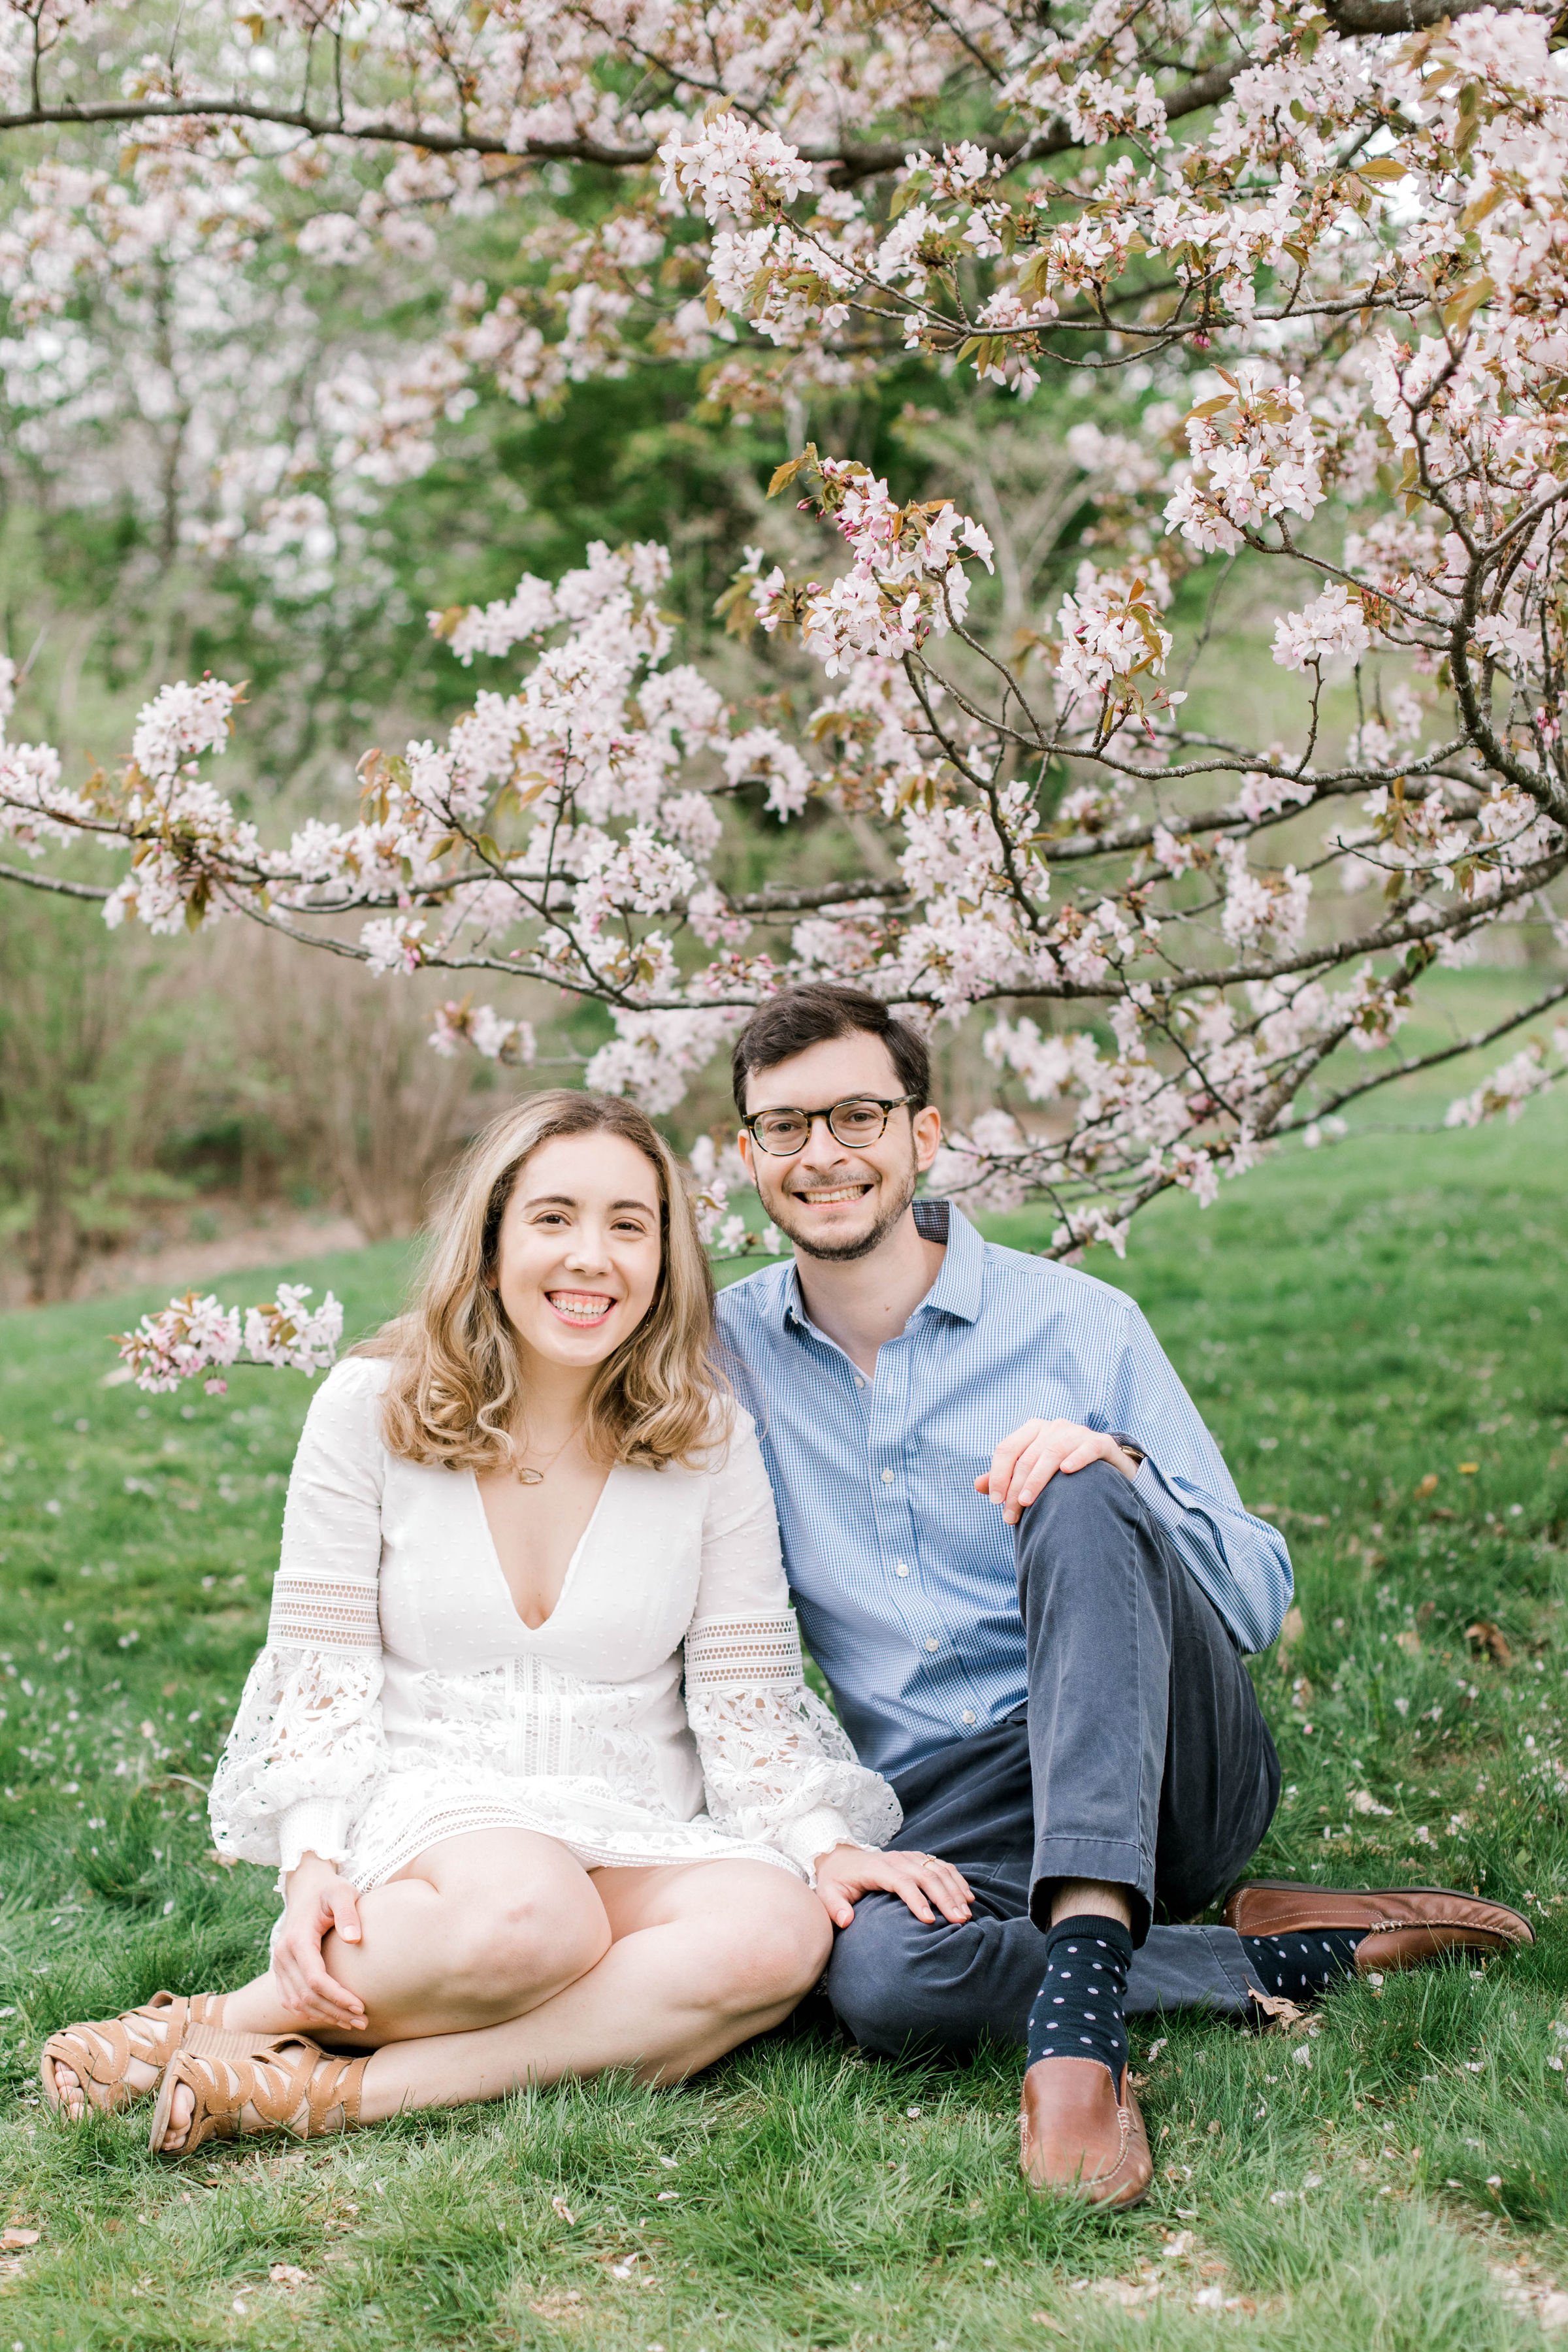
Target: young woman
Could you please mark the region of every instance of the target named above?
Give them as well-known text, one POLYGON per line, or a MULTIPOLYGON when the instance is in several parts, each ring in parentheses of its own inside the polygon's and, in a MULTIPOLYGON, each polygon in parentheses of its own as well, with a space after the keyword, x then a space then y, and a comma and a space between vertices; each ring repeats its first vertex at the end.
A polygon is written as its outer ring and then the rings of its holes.
POLYGON ((253 1668, 212 1790, 218 1849, 279 1870, 286 1901, 266 1973, 228 1995, 158 1996, 138 2011, 54 2035, 42 2062, 49 2100, 70 2116, 158 2087, 152 2147, 183 2155, 212 2137, 280 2127, 304 2136, 613 2067, 674 2082, 784 2018, 823 1969, 834 1922, 870 1888, 896 1892, 921 1918, 967 1916, 968 1891, 956 1871, 926 1856, 877 1852, 899 1824, 898 1802, 804 1685, 768 1485, 751 1422, 722 1396, 710 1368, 712 1286, 676 1162, 645 1116, 614 1098, 553 1091, 507 1111, 471 1149, 448 1191, 417 1303, 330 1376, 310 1408, 291 1477, 268 1645, 253 1668))

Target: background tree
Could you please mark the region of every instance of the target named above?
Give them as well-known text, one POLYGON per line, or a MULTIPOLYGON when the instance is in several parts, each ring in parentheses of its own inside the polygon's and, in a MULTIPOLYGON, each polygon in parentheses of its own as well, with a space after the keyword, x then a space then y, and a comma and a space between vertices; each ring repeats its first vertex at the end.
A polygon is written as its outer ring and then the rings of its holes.
MULTIPOLYGON (((154 356, 163 522, 258 560, 356 531, 370 561, 397 500, 433 480, 478 411, 549 411, 584 384, 700 392, 704 412, 817 434, 773 479, 805 513, 760 524, 722 604, 749 652, 678 663, 672 614, 711 564, 711 539, 679 577, 650 533, 485 601, 429 602, 435 639, 496 678, 444 736, 365 755, 356 815, 320 803, 287 834, 210 782, 241 698, 214 677, 153 697, 116 775, 69 775, 47 748, 14 746, 0 774, 22 881, 50 845, 93 835, 132 857, 104 910, 163 932, 235 914, 379 972, 452 971, 437 1045, 521 1065, 537 1049, 519 981, 602 1008, 610 1026, 584 1074, 670 1111, 759 996, 787 976, 845 971, 942 1024, 989 1011, 984 1049, 1011 1105, 972 1118, 938 1172, 946 1188, 994 1206, 1042 1192, 1058 1208, 1055 1248, 1122 1238, 1131 1212, 1172 1183, 1208 1195, 1276 1137, 1486 1035, 1406 1056, 1393 1043, 1427 970, 1470 956, 1500 923, 1534 926, 1550 962, 1533 1003, 1489 1025, 1512 1050, 1453 1118, 1516 1108, 1563 1059, 1532 1021, 1559 1004, 1568 782, 1562 744, 1568 91, 1548 12, 1394 0, 1259 6, 1222 21, 1189 5, 765 13, 738 6, 184 10, 155 56, 139 11, 133 56, 103 48, 103 19, 38 3, 10 14, 10 131, 36 143, 0 258, 26 369, 89 385, 114 333, 154 356), (1239 728, 1220 651, 1231 614, 1278 607, 1272 660, 1299 688, 1274 740, 1239 728), (1076 377, 1094 411, 998 491, 994 470, 1021 399, 1076 377), (280 254, 356 288, 296 336, 280 254), (800 857, 760 876, 752 845, 770 821, 800 831, 800 857), (941 454, 973 515, 915 480, 910 445, 941 454), (210 460, 195 455, 228 368, 234 428, 210 460), (859 452, 818 454, 847 419, 859 452)), ((717 464, 667 414, 648 457, 727 478, 723 530, 749 521, 747 427, 717 464)))

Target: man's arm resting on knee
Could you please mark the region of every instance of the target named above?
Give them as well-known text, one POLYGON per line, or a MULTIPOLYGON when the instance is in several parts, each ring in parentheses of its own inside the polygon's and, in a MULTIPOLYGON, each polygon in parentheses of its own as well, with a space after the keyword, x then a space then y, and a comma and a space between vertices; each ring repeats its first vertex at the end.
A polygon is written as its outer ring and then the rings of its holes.
POLYGON ((1185 1565, 1244 1651, 1260 1651, 1275 1640, 1292 1593, 1289 1555, 1280 1531, 1245 1508, 1217 1446, 1142 1313, 1128 1301, 1125 1322, 1105 1392, 1094 1403, 1110 1427, 1100 1432, 1066 1422, 1029 1423, 1002 1441, 976 1488, 1002 1506, 1007 1524, 1014 1525, 1058 1470, 1071 1472, 1103 1458, 1137 1482, 1147 1508, 1173 1539, 1185 1565))

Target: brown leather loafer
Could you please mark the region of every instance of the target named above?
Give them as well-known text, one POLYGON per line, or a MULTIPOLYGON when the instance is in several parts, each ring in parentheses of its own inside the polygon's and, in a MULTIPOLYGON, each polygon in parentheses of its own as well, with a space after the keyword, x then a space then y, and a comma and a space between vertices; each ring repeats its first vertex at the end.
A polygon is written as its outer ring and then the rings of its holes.
POLYGON ((1425 1887, 1343 1891, 1292 1882, 1264 1880, 1237 1885, 1226 1901, 1223 1922, 1241 1935, 1273 1937, 1334 1929, 1363 1935, 1354 1958, 1358 1972, 1385 1971, 1428 1963, 1448 1952, 1493 1955, 1534 1943, 1533 1931, 1525 1917, 1509 1907, 1447 1889, 1425 1887))
POLYGON ((1119 2090, 1106 2066, 1095 2059, 1054 2057, 1037 2062, 1025 2074, 1021 2107, 1021 2168, 1030 2187, 1037 2191, 1079 2197, 1097 2206, 1123 2209, 1138 2204, 1148 2191, 1153 2169, 1143 2123, 1124 2067, 1119 2090))

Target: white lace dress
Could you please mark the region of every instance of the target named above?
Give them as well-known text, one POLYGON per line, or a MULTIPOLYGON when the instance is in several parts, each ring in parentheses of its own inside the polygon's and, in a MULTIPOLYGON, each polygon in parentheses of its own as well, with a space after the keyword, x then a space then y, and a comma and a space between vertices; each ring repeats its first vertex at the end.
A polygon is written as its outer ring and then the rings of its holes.
POLYGON ((378 1424, 385 1363, 352 1358, 336 1367, 311 1403, 290 1479, 268 1643, 252 1669, 210 1794, 217 1850, 289 1872, 307 1850, 335 1862, 362 1891, 380 1885, 436 1840, 497 1826, 529 1829, 561 1840, 586 1867, 749 1857, 811 1876, 816 1858, 841 1841, 882 1846, 901 1820, 891 1789, 859 1762, 834 1717, 804 1685, 797 1629, 787 1601, 773 1498, 749 1417, 706 1468, 614 1468, 571 1562, 553 1613, 535 1631, 519 1618, 496 1554, 475 1475, 413 1464, 386 1451, 378 1424))

